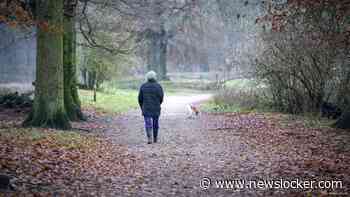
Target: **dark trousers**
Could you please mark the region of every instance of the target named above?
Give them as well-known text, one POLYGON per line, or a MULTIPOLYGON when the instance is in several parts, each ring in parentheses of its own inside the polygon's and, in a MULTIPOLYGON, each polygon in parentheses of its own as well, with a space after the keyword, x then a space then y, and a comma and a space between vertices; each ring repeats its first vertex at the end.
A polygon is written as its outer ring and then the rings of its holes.
POLYGON ((153 137, 156 139, 158 135, 159 123, 159 116, 144 116, 145 125, 146 133, 147 137, 151 137, 152 135, 152 129, 153 131, 153 137))

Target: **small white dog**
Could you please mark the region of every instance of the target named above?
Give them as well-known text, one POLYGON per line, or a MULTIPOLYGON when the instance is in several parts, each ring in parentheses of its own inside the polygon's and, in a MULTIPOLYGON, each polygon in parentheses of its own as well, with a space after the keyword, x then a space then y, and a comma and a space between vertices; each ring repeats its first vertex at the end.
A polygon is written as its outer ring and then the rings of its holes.
POLYGON ((189 114, 188 118, 194 118, 199 116, 199 109, 195 106, 191 104, 188 104, 187 107, 189 114))

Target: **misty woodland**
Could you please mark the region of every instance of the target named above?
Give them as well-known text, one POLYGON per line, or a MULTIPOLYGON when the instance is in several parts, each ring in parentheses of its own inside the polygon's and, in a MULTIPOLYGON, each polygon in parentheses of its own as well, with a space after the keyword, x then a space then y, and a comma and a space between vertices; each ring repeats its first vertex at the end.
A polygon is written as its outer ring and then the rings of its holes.
POLYGON ((178 196, 350 196, 350 0, 0 0, 0 196, 147 196, 151 197, 178 196))

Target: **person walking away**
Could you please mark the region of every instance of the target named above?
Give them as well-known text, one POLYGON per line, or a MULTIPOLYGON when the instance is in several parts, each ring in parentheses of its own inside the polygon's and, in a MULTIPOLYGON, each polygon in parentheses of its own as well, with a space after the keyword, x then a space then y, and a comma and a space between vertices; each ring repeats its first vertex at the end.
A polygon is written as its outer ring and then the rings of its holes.
POLYGON ((144 119, 147 139, 148 144, 152 144, 152 133, 153 135, 153 142, 155 143, 157 142, 159 126, 159 118, 161 110, 161 105, 163 101, 164 94, 163 89, 157 81, 156 77, 156 73, 153 71, 149 71, 146 75, 146 81, 140 88, 138 96, 138 100, 144 119))

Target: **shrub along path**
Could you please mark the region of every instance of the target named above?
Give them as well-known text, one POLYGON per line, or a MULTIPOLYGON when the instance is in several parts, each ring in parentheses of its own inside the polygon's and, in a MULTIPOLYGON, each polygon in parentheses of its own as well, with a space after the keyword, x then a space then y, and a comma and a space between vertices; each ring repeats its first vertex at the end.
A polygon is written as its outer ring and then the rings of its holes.
POLYGON ((166 98, 160 123, 160 143, 147 145, 140 110, 132 111, 121 116, 115 117, 108 121, 110 128, 103 134, 115 143, 126 147, 130 153, 141 158, 142 174, 130 177, 120 177, 115 179, 115 191, 110 195, 135 196, 282 196, 305 196, 312 193, 331 194, 349 194, 350 170, 349 134, 344 131, 336 130, 325 127, 311 128, 301 120, 290 120, 287 115, 275 114, 248 113, 202 114, 197 118, 188 120, 186 104, 199 102, 208 99, 209 95, 188 95, 184 96, 171 96, 166 98), (303 180, 341 180, 343 189, 319 189, 315 190, 307 189, 256 189, 240 188, 241 184, 230 189, 218 189, 215 180, 228 179, 267 180, 275 179, 294 180, 297 178, 303 180), (200 187, 200 181, 205 176, 212 180, 210 187, 205 190, 200 187))

